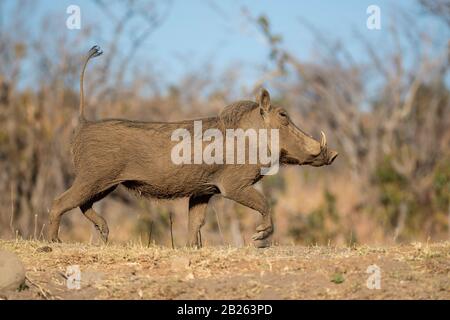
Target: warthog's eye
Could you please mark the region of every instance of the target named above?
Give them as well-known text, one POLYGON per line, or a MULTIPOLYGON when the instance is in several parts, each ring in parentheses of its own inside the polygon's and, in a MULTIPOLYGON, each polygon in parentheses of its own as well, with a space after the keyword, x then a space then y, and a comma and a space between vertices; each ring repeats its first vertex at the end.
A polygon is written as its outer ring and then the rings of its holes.
POLYGON ((284 111, 280 111, 279 114, 281 117, 287 117, 288 116, 286 112, 284 111))

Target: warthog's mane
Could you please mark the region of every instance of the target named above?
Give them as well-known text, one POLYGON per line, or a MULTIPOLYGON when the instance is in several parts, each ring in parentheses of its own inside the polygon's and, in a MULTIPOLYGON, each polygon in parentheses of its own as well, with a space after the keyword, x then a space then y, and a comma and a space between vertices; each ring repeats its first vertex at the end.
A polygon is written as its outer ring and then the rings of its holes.
POLYGON ((220 123, 226 128, 234 128, 238 127, 240 122, 245 115, 249 113, 255 109, 259 106, 256 102, 243 100, 245 101, 239 101, 229 105, 223 109, 219 115, 220 123))

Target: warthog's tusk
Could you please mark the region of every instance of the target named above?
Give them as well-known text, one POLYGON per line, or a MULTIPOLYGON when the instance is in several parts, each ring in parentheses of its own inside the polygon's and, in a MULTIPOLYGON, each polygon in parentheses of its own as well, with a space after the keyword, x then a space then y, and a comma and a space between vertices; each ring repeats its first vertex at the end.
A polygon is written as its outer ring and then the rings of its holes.
POLYGON ((327 141, 325 133, 322 130, 321 132, 321 136, 322 136, 320 145, 321 147, 321 149, 325 149, 327 146, 327 141))

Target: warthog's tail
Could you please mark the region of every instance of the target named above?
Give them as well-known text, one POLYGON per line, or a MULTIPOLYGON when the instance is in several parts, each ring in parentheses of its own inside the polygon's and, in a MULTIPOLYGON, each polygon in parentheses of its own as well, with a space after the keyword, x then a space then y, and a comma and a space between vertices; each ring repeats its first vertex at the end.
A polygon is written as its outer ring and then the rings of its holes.
POLYGON ((84 79, 84 75, 86 67, 90 59, 94 57, 100 56, 103 52, 99 46, 95 45, 89 51, 86 58, 85 59, 83 67, 80 76, 80 108, 79 106, 80 113, 79 118, 80 116, 80 121, 84 122, 86 120, 84 116, 84 105, 85 107, 84 100, 84 87, 83 83, 84 79))

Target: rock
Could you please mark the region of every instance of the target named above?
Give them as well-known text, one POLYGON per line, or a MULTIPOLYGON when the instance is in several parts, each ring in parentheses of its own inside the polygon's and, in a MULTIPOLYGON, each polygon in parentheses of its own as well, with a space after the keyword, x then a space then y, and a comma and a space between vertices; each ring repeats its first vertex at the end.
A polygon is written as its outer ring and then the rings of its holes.
POLYGON ((6 251, 0 251, 0 291, 13 290, 17 290, 25 281, 25 269, 22 263, 18 257, 14 253, 6 251))
POLYGON ((41 252, 39 253, 47 252, 45 253, 52 252, 52 248, 48 246, 42 246, 44 247, 40 247, 36 249, 36 252, 41 252))

